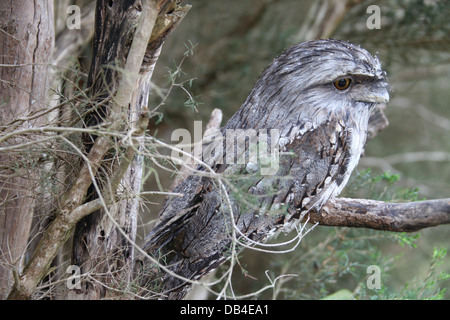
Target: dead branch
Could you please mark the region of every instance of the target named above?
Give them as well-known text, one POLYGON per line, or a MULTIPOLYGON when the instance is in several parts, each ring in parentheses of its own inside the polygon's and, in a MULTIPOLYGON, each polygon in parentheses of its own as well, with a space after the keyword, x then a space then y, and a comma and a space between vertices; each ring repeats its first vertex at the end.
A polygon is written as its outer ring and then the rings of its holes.
POLYGON ((335 198, 331 200, 318 212, 309 212, 310 222, 328 226, 360 227, 380 230, 398 232, 413 232, 422 229, 450 223, 450 198, 404 203, 388 203, 379 201, 364 199, 335 198))

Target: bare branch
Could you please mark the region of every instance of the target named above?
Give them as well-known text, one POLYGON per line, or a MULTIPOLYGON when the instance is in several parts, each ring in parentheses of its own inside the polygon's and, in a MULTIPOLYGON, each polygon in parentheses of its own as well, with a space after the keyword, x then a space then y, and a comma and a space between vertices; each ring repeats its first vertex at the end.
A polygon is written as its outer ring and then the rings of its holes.
POLYGON ((310 221, 321 225, 332 226, 359 227, 381 230, 399 232, 413 232, 421 229, 450 223, 450 198, 406 203, 389 203, 378 201, 363 199, 336 198, 331 200, 318 212, 312 211, 309 213, 310 221))

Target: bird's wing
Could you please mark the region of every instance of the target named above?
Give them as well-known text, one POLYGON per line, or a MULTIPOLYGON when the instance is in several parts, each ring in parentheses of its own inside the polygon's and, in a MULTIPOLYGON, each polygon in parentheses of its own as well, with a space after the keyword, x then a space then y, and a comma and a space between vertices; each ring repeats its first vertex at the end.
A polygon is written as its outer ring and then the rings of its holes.
MULTIPOLYGON (((193 175, 180 184, 174 191, 185 196, 169 199, 162 209, 162 220, 149 235, 146 245, 146 250, 154 251, 159 249, 159 254, 167 254, 167 261, 174 272, 188 279, 194 279, 202 276, 215 268, 226 260, 231 246, 233 232, 238 239, 241 232, 254 241, 266 241, 274 231, 288 231, 296 222, 302 213, 313 207, 318 208, 341 190, 349 174, 347 168, 349 156, 348 143, 351 133, 344 126, 342 121, 330 120, 317 126, 311 126, 305 131, 304 125, 293 126, 281 140, 279 169, 276 175, 264 176, 248 174, 244 165, 215 165, 215 171, 223 176, 221 187, 214 179, 193 175), (231 213, 239 232, 235 232, 230 221, 231 213)), ((166 276, 167 288, 183 287, 185 282, 173 276, 166 276)))

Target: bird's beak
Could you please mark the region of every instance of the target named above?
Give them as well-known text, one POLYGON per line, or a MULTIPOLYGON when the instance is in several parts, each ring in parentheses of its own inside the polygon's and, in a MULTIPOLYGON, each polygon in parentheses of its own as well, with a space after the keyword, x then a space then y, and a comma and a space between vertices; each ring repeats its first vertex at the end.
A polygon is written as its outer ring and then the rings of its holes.
POLYGON ((364 98, 365 101, 369 102, 378 103, 382 103, 386 104, 388 103, 390 98, 389 93, 387 89, 379 89, 381 90, 372 91, 367 95, 364 98))
POLYGON ((380 85, 370 89, 369 91, 365 92, 359 100, 361 101, 375 103, 382 103, 386 104, 388 103, 390 99, 389 92, 390 86, 385 82, 381 83, 380 84, 380 85))

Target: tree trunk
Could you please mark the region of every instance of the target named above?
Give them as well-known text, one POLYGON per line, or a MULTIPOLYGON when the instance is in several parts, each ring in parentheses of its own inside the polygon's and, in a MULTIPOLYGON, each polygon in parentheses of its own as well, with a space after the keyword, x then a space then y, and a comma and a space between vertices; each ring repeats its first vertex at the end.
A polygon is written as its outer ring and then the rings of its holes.
MULTIPOLYGON (((0 2, 0 72, 0 131, 5 134, 19 129, 37 127, 45 123, 45 117, 20 121, 16 120, 22 117, 26 117, 46 108, 48 104, 47 94, 48 94, 50 73, 48 68, 54 44, 53 15, 53 2, 46 0, 36 0, 6 1, 0 2)), ((0 299, 5 298, 12 283, 11 271, 20 272, 24 263, 30 228, 36 203, 36 190, 43 186, 39 183, 39 173, 42 165, 36 161, 43 155, 36 154, 31 147, 28 155, 13 152, 0 154, 0 164, 16 164, 16 167, 2 167, 0 175, 0 265, 0 299)), ((15 136, 3 142, 2 146, 9 146, 29 142, 30 136, 25 137, 15 136)))
MULTIPOLYGON (((81 266, 81 273, 102 274, 91 281, 87 281, 82 285, 82 289, 71 291, 70 298, 97 299, 106 296, 106 288, 111 286, 126 295, 134 260, 134 245, 138 207, 138 194, 140 190, 143 167, 142 155, 126 155, 114 155, 116 160, 103 163, 103 167, 116 172, 120 171, 121 167, 128 168, 118 186, 122 197, 127 199, 120 200, 106 211, 102 209, 88 216, 78 223, 74 234, 73 255, 73 263, 81 266)), ((140 1, 125 1, 121 4, 114 2, 111 6, 109 1, 97 1, 97 8, 94 44, 94 51, 88 85, 91 89, 90 96, 100 101, 107 98, 107 92, 117 92, 119 82, 135 77, 126 66, 130 58, 131 39, 138 36, 135 32, 141 17, 147 11, 141 10, 140 1)), ((147 45, 143 62, 139 67, 136 85, 131 91, 131 102, 121 121, 131 124, 127 130, 135 129, 141 115, 146 112, 150 87, 150 80, 164 40, 187 13, 188 7, 179 7, 175 1, 151 1, 151 8, 147 12, 151 17, 153 30, 145 27, 144 31, 151 32, 151 38, 143 43, 147 45)), ((100 124, 106 116, 107 119, 114 110, 107 107, 103 109, 98 109, 85 120, 88 125, 100 124)), ((99 196, 92 186, 87 197, 90 202, 99 196)), ((96 137, 86 137, 87 150, 91 149, 89 143, 96 137)), ((108 192, 103 181, 102 193, 108 192)), ((107 295, 116 295, 111 289, 107 295)), ((114 150, 108 157, 118 152, 114 150)), ((117 192, 113 187, 112 192, 117 192)), ((101 185, 101 179, 97 180, 101 185)))

